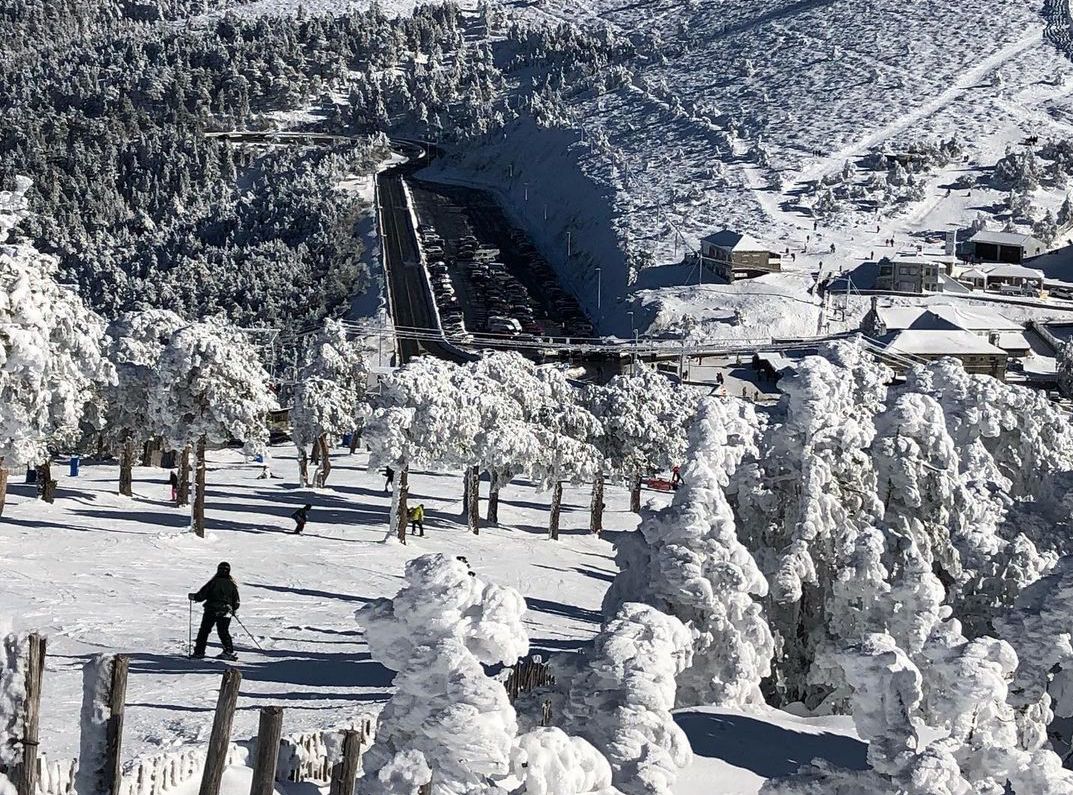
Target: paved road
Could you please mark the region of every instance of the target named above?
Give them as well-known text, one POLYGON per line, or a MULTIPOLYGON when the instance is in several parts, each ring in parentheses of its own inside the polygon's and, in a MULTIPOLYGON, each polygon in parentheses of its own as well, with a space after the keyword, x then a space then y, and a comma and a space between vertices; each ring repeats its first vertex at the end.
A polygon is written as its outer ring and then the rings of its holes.
MULTIPOLYGON (((403 175, 421 165, 419 160, 384 171, 378 178, 378 187, 384 263, 388 281, 391 314, 395 326, 438 334, 440 330, 430 287, 422 266, 416 236, 403 188, 403 175)), ((463 361, 467 358, 452 346, 432 340, 418 340, 398 337, 396 342, 401 364, 405 364, 416 356, 429 354, 455 362, 463 361)))

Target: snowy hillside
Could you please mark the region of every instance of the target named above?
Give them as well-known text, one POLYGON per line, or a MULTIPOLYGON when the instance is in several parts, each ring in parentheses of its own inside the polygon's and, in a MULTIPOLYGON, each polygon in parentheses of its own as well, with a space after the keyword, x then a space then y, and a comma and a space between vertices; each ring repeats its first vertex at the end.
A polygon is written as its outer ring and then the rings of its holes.
MULTIPOLYGON (((1067 108, 1073 85, 1073 64, 1044 36, 1045 20, 1035 5, 1008 0, 986 4, 889 0, 824 2, 693 0, 687 4, 551 0, 507 12, 544 27, 565 20, 635 44, 637 50, 607 74, 603 91, 566 92, 567 102, 554 110, 571 133, 523 124, 443 169, 496 185, 595 311, 595 266, 603 264, 603 305, 646 287, 645 277, 629 287, 638 267, 675 263, 706 234, 728 227, 749 233, 784 254, 784 269, 805 274, 849 270, 882 250, 883 241, 894 236, 898 247, 934 246, 952 223, 965 228, 981 213, 999 226, 1006 190, 948 191, 958 177, 987 175, 1008 146, 1019 146, 1027 137, 1066 138, 1072 129, 1067 108), (876 172, 862 171, 861 160, 873 149, 891 151, 956 137, 961 155, 913 176, 910 187, 888 184, 875 194, 876 172), (878 212, 866 202, 842 202, 837 208, 813 209, 822 194, 817 181, 838 176, 848 161, 856 173, 849 180, 859 196, 881 201, 878 212)), ((796 318, 789 326, 808 329, 818 312, 770 295, 759 313, 796 318)), ((767 275, 745 290, 793 293, 797 299, 816 303, 798 287, 798 275, 767 275)), ((685 311, 673 297, 658 287, 642 295, 648 320, 685 311)), ((691 302, 700 312, 735 307, 736 288, 715 288, 691 302)), ((1034 218, 1061 205, 1065 187, 1056 183, 1031 192, 1034 218)), ((754 337, 760 325, 712 323, 708 331, 719 336, 754 337)), ((649 281, 687 284, 696 280, 658 268, 649 281)), ((605 328, 628 333, 620 313, 604 312, 605 328)))
MULTIPOLYGON (((231 561, 242 595, 241 619, 265 649, 259 653, 241 627, 233 625, 244 680, 234 734, 239 739, 255 735, 258 708, 275 703, 285 707, 287 732, 325 728, 360 713, 376 713, 390 693, 392 672, 370 659, 353 612, 377 597, 395 593, 405 561, 425 553, 464 554, 475 571, 520 590, 527 600, 526 624, 534 650, 547 654, 575 648, 599 630, 601 598, 615 572, 610 545, 587 534, 588 493, 568 488, 560 543, 546 541, 546 496, 520 484, 504 490, 501 512, 505 527, 468 534, 458 515, 461 482, 459 478, 418 472, 411 477, 412 495, 427 507, 428 535, 405 546, 384 540, 389 502, 380 473, 365 471, 365 455, 338 459, 331 487, 316 492, 296 488, 296 466, 290 447, 273 449, 274 481, 256 479, 263 467, 226 450, 211 456, 207 538, 201 541, 186 531, 188 517, 168 504, 163 470, 136 468, 134 500, 115 496, 116 467, 84 464, 78 479, 61 474, 58 501, 51 508, 29 497, 29 488, 14 485, 4 515, 5 532, 0 540, 0 575, 5 583, 5 604, 17 630, 39 629, 50 637, 42 720, 42 752, 55 761, 78 755, 77 708, 81 698, 83 660, 97 652, 128 653, 131 659, 123 759, 206 742, 219 683, 220 663, 186 660, 187 593, 209 578, 219 560, 231 561), (291 536, 289 514, 307 499, 315 506, 303 537, 291 536)), ((788 774, 817 754, 847 767, 863 766, 864 752, 848 718, 803 720, 772 709, 765 717, 697 707, 680 712, 679 722, 693 740, 696 759, 679 784, 680 795, 704 795, 717 778, 720 793, 754 793, 769 775, 788 774), (782 745, 781 755, 757 754, 757 743, 782 745)), ((634 525, 623 490, 608 489, 608 525, 623 529, 634 525)))

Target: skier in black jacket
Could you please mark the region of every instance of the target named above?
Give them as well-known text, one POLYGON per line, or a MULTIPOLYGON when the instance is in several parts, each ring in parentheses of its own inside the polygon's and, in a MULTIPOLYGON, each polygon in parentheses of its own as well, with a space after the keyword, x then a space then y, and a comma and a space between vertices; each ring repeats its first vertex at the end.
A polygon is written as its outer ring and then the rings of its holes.
POLYGON ((209 634, 214 624, 223 649, 219 657, 227 659, 237 659, 229 630, 231 616, 239 610, 240 600, 237 586, 232 578, 230 564, 222 561, 218 566, 216 575, 196 592, 188 594, 189 600, 197 602, 204 602, 204 612, 197 636, 192 656, 199 659, 204 657, 209 634))

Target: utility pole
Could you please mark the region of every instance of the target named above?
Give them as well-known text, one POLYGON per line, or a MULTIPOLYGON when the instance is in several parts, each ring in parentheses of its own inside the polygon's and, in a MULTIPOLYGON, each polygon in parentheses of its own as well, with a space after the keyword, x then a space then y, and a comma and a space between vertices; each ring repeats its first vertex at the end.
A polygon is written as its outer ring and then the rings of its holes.
POLYGON ((597 304, 598 322, 602 317, 602 267, 596 267, 597 287, 597 304))
POLYGON ((572 254, 572 233, 569 229, 567 232, 567 257, 569 258, 572 254))

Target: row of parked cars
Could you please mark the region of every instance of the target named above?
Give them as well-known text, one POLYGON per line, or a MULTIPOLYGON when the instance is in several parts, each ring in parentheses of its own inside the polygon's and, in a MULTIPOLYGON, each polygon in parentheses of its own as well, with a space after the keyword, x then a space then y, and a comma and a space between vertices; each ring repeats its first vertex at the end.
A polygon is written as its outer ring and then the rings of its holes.
POLYGON ((473 334, 529 340, 550 336, 592 336, 593 330, 574 300, 563 291, 550 268, 521 232, 513 232, 513 249, 520 254, 542 294, 543 302, 536 300, 531 291, 501 260, 499 249, 483 244, 472 234, 446 242, 432 229, 419 225, 418 232, 421 237, 433 290, 445 332, 457 338, 471 339, 473 334), (459 295, 460 289, 466 296, 466 312, 459 295))

